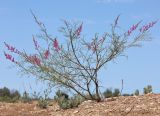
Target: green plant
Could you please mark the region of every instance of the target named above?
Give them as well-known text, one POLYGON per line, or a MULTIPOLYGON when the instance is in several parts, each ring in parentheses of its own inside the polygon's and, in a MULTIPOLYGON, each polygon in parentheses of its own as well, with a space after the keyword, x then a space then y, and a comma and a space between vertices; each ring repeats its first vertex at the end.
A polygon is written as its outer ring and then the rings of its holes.
POLYGON ((59 90, 56 92, 56 97, 55 95, 54 100, 56 100, 57 101, 59 106, 61 107, 59 108, 66 109, 71 108, 71 102, 70 102, 68 94, 66 94, 66 93, 59 90))
POLYGON ((78 105, 80 105, 85 99, 81 96, 77 94, 78 95, 74 95, 70 100, 71 104, 71 107, 78 107, 78 105))
POLYGON ((131 94, 125 93, 121 96, 133 96, 131 94))
POLYGON ((10 90, 6 87, 3 87, 5 88, 0 89, 0 96, 3 97, 8 96, 9 98, 10 94, 10 90))
MULTIPOLYGON (((97 32, 90 40, 85 38, 82 34, 83 23, 77 24, 64 21, 64 27, 60 28, 60 32, 64 35, 63 40, 66 38, 63 45, 59 44, 59 38, 57 36, 53 37, 48 33, 45 25, 40 21, 39 21, 32 11, 33 16, 41 31, 41 34, 37 36, 33 36, 33 41, 36 53, 32 54, 24 52, 26 50, 20 51, 14 47, 6 43, 4 43, 7 49, 13 54, 17 55, 21 59, 17 60, 11 54, 4 52, 6 59, 10 61, 20 68, 25 74, 30 74, 34 75, 38 79, 51 83, 55 87, 62 87, 68 90, 68 89, 72 92, 80 95, 86 99, 90 99, 94 100, 98 102, 101 101, 100 83, 99 72, 110 62, 115 60, 121 56, 124 56, 125 51, 133 47, 140 47, 143 41, 150 40, 149 29, 155 25, 158 21, 154 21, 140 27, 141 21, 140 21, 133 25, 128 29, 124 31, 120 27, 118 23, 119 19, 119 15, 111 25, 110 31, 105 32, 100 36, 97 32), (43 46, 41 46, 36 39, 36 37, 41 39, 46 44, 43 46), (90 96, 86 98, 85 94, 90 96), (93 89, 95 90, 93 93, 93 89)), ((117 92, 115 95, 117 96, 117 92)))
POLYGON ((145 87, 144 86, 143 93, 146 94, 153 92, 152 91, 152 87, 153 86, 149 85, 145 87))
POLYGON ((54 100, 56 100, 57 101, 59 106, 60 106, 60 108, 64 109, 75 108, 73 107, 78 107, 79 103, 80 104, 85 100, 84 97, 83 97, 80 95, 76 94, 71 97, 69 97, 69 95, 64 92, 63 92, 59 90, 56 92, 56 97, 55 95, 54 100))
POLYGON ((112 97, 113 94, 111 89, 106 89, 103 94, 105 98, 109 98, 112 97))
POLYGON ((29 96, 29 92, 28 94, 25 90, 21 98, 21 101, 25 103, 28 103, 32 101, 31 97, 29 96))
POLYGON ((43 109, 46 109, 49 103, 48 100, 42 97, 41 96, 38 100, 38 106, 43 109))
POLYGON ((139 96, 139 91, 140 90, 136 89, 134 95, 139 96))
POLYGON ((0 101, 5 102, 17 102, 20 98, 21 97, 20 93, 16 90, 14 91, 13 89, 12 91, 10 90, 6 87, 5 87, 1 89, 0 90, 0 101))
POLYGON ((49 89, 46 89, 43 91, 43 95, 40 95, 40 91, 37 95, 35 91, 34 94, 32 95, 34 95, 37 100, 38 98, 38 106, 43 109, 46 109, 48 107, 49 103, 49 95, 51 91, 51 88, 47 88, 49 89))
POLYGON ((120 93, 119 89, 114 89, 114 91, 112 95, 114 96, 112 97, 117 97, 121 94, 120 93))

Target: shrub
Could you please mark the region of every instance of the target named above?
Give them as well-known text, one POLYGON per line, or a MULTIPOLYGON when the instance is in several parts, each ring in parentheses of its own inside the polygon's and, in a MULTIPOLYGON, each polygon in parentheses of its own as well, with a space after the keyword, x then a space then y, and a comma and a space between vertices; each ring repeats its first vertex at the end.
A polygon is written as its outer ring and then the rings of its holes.
POLYGON ((8 96, 9 98, 10 94, 10 90, 6 87, 3 87, 5 88, 0 89, 0 96, 3 97, 8 96))
POLYGON ((13 91, 10 91, 7 87, 3 87, 5 88, 0 89, 0 101, 5 102, 17 102, 21 96, 19 92, 17 90, 13 91))
POLYGON ((41 96, 38 100, 38 106, 43 109, 46 109, 49 103, 48 100, 42 97, 41 96))
POLYGON ((125 93, 121 96, 132 96, 132 94, 125 93))
POLYGON ((135 91, 134 95, 139 96, 139 90, 138 89, 136 90, 135 91))
MULTIPOLYGON (((44 90, 43 93, 44 96, 42 96, 42 95, 38 97, 38 105, 39 107, 44 109, 48 107, 49 103, 49 95, 51 91, 50 87, 49 89, 44 90)), ((39 92, 39 94, 40 94, 40 93, 39 92)))
POLYGON ((31 98, 29 95, 29 92, 28 94, 25 90, 22 97, 21 96, 21 100, 23 103, 27 103, 31 102, 32 99, 31 98))
POLYGON ((145 87, 144 86, 143 93, 146 94, 153 92, 152 91, 152 87, 153 86, 149 85, 145 87))
POLYGON ((61 107, 60 108, 64 109, 75 108, 73 107, 78 107, 78 105, 82 103, 85 99, 80 95, 77 94, 70 98, 69 95, 64 92, 61 92, 59 89, 56 93, 56 96, 53 98, 59 103, 57 104, 61 107))
POLYGON ((105 98, 109 98, 112 97, 112 93, 113 94, 111 89, 106 89, 106 92, 105 90, 103 94, 105 98))
POLYGON ((81 96, 77 94, 78 95, 75 95, 70 99, 71 103, 71 107, 78 107, 78 105, 80 105, 85 99, 81 96))
POLYGON ((121 94, 120 93, 119 89, 114 89, 113 95, 111 96, 116 97, 117 97, 121 94))
POLYGON ((31 74, 39 80, 45 81, 49 84, 53 85, 53 87, 62 87, 66 89, 70 89, 71 92, 76 93, 84 97, 85 97, 84 93, 86 93, 90 96, 89 99, 95 100, 98 102, 102 100, 101 97, 99 72, 101 72, 106 65, 111 62, 114 61, 121 56, 124 56, 124 52, 129 49, 133 47, 140 47, 142 42, 147 40, 151 40, 150 34, 148 34, 150 28, 154 26, 157 22, 157 20, 141 26, 141 21, 134 24, 128 29, 124 31, 119 25, 119 16, 115 19, 111 25, 110 31, 105 32, 101 35, 97 33, 90 39, 84 38, 83 32, 83 23, 80 24, 64 21, 64 26, 60 27, 60 32, 65 36, 62 38, 66 39, 65 43, 62 45, 59 37, 55 36, 51 36, 48 32, 46 26, 35 16, 33 12, 31 12, 33 16, 41 31, 41 33, 37 36, 33 36, 33 42, 36 52, 31 54, 25 52, 25 50, 21 51, 10 45, 4 42, 5 47, 7 48, 8 52, 4 52, 6 59, 13 63, 22 70, 23 74, 31 74), (37 38, 39 38, 46 43, 42 46, 41 42, 37 41, 37 38), (94 91, 90 88, 95 88, 95 91, 94 91), (93 97, 94 94, 97 97, 93 97))

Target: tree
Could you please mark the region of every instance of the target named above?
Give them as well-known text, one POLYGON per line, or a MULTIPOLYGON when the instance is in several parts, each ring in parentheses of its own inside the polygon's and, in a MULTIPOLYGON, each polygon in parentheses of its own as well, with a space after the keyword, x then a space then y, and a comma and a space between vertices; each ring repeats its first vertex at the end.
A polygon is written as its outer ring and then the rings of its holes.
POLYGON ((59 87, 67 89, 80 95, 86 99, 90 99, 100 101, 102 97, 100 93, 99 74, 100 70, 110 62, 121 56, 124 56, 125 51, 130 48, 135 47, 140 47, 142 41, 150 40, 150 36, 148 34, 149 30, 157 21, 152 22, 139 28, 141 21, 131 26, 128 31, 124 32, 123 33, 121 28, 118 26, 119 15, 111 26, 111 32, 106 32, 100 36, 97 32, 92 39, 87 41, 82 34, 83 23, 71 23, 64 20, 64 26, 59 30, 63 34, 66 39, 65 43, 60 46, 58 37, 52 37, 48 32, 45 25, 40 21, 38 20, 36 16, 32 13, 36 23, 37 23, 40 28, 41 32, 40 36, 33 36, 33 41, 35 46, 36 54, 27 54, 24 50, 23 52, 18 50, 14 47, 6 43, 5 44, 9 51, 14 53, 21 57, 17 62, 11 54, 4 52, 5 57, 9 60, 14 63, 19 67, 21 71, 27 74, 31 74, 35 76, 39 79, 44 81, 48 81, 48 83, 55 87, 59 87), (45 43, 47 47, 43 47, 38 43, 37 38, 41 38, 45 43), (88 93, 89 97, 84 96, 88 93), (132 33, 136 33, 135 37, 132 33))

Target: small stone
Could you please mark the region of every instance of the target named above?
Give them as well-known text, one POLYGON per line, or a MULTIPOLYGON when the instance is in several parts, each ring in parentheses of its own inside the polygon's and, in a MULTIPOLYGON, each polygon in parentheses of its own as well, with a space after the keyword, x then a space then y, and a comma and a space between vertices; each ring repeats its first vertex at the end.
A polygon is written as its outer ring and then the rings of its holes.
POLYGON ((74 114, 80 112, 77 110, 73 112, 74 114))

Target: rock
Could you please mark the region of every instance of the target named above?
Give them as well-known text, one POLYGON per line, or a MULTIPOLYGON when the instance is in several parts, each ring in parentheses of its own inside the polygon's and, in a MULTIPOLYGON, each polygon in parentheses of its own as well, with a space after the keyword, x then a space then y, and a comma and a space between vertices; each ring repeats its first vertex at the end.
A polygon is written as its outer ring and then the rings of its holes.
POLYGON ((80 112, 77 110, 73 112, 74 114, 80 112))

